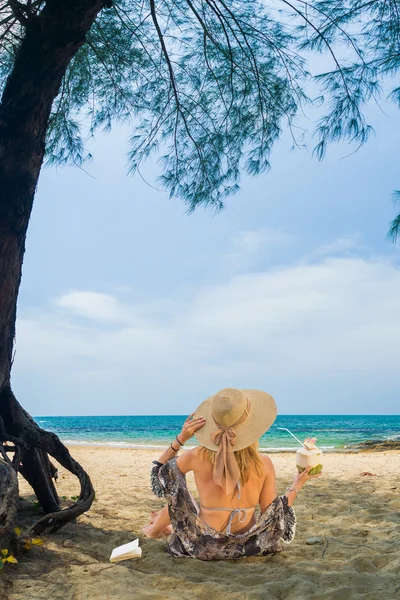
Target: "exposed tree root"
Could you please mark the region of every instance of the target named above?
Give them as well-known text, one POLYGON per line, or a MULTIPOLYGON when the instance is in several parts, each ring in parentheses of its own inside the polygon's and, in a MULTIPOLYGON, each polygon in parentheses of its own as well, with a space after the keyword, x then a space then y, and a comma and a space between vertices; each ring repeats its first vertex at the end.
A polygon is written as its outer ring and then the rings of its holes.
POLYGON ((7 543, 15 545, 16 539, 14 532, 15 523, 19 502, 17 478, 19 470, 32 487, 46 515, 39 519, 24 535, 35 536, 57 530, 89 509, 93 501, 95 493, 89 477, 79 463, 72 458, 68 450, 54 433, 41 429, 19 404, 9 386, 0 391, 0 465, 0 547, 5 548, 7 543), (78 499, 73 505, 65 509, 60 510, 59 499, 53 480, 57 477, 57 468, 49 461, 49 454, 66 469, 77 477, 81 486, 81 491, 78 499), (13 453, 13 459, 9 458, 13 453))

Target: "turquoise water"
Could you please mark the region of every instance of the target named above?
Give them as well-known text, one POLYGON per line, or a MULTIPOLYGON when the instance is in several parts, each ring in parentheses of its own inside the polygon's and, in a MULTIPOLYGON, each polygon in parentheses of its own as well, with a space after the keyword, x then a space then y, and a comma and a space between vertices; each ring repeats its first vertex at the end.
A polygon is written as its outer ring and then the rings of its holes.
MULTIPOLYGON (((260 447, 268 451, 291 450, 295 451, 300 445, 285 431, 281 431, 277 427, 286 427, 301 440, 310 437, 317 437, 317 446, 326 451, 332 451, 343 449, 348 445, 367 440, 400 440, 400 415, 363 416, 335 415, 279 415, 271 429, 260 439, 260 447)), ((50 417, 34 417, 40 427, 54 432, 67 444, 97 444, 126 447, 149 446, 163 447, 170 443, 179 432, 185 416, 90 416, 50 417)), ((196 445, 195 439, 187 445, 196 445)))

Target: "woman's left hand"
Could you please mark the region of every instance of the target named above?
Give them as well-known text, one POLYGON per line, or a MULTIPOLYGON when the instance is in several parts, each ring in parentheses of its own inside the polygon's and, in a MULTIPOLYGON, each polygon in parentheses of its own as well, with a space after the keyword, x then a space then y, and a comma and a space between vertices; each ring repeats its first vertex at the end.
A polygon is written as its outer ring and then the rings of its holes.
POLYGON ((193 419, 194 413, 189 416, 186 420, 178 437, 179 441, 183 444, 192 437, 197 430, 204 426, 205 422, 206 421, 204 417, 200 417, 196 419, 193 419))
POLYGON ((298 474, 295 478, 295 486, 299 485, 303 486, 305 482, 309 480, 314 478, 318 478, 322 476, 322 471, 319 473, 314 475, 310 475, 308 474, 309 472, 312 468, 312 466, 307 466, 304 471, 298 474))

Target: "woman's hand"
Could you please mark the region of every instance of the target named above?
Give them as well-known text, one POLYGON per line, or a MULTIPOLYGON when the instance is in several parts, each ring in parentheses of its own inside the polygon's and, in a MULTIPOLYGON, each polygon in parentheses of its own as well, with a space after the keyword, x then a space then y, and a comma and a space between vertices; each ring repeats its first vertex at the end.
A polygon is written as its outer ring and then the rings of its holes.
POLYGON ((310 479, 317 478, 321 476, 322 472, 319 473, 315 475, 308 475, 309 471, 314 467, 310 466, 307 466, 304 471, 298 474, 295 479, 295 484, 297 484, 301 486, 305 484, 304 483, 310 479))
POLYGON ((183 444, 192 437, 197 430, 204 426, 205 422, 205 417, 200 417, 196 419, 193 419, 194 414, 193 412, 186 420, 178 437, 179 441, 183 444))

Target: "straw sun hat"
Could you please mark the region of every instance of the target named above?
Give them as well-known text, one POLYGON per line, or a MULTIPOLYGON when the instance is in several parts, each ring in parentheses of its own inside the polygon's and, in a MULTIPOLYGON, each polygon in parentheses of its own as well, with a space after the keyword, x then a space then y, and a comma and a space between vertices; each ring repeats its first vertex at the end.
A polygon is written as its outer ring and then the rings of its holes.
POLYGON ((274 399, 268 393, 257 390, 244 390, 232 388, 226 388, 202 402, 196 411, 193 418, 204 417, 206 421, 204 426, 195 432, 195 437, 202 446, 211 450, 217 451, 219 447, 216 442, 215 438, 217 430, 231 430, 235 436, 231 447, 235 451, 240 450, 249 446, 261 437, 273 424, 277 415, 277 409, 274 399))

